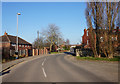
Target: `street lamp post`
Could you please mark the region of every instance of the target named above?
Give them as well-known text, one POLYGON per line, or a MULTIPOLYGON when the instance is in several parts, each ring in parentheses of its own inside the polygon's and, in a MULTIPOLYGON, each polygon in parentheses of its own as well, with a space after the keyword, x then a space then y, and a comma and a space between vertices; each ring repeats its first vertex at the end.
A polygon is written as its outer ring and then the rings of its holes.
POLYGON ((18 53, 18 15, 22 15, 19 13, 17 13, 17 32, 16 45, 16 52, 17 58, 15 59, 19 58, 18 53))
POLYGON ((58 37, 58 53, 59 51, 59 35, 58 37))

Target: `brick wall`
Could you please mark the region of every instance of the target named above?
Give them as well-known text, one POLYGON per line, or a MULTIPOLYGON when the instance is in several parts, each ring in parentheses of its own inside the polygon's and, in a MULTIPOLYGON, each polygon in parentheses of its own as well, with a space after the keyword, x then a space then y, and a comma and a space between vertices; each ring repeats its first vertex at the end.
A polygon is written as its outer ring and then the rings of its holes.
POLYGON ((32 54, 33 56, 38 55, 48 54, 48 49, 44 48, 45 49, 32 49, 32 54))

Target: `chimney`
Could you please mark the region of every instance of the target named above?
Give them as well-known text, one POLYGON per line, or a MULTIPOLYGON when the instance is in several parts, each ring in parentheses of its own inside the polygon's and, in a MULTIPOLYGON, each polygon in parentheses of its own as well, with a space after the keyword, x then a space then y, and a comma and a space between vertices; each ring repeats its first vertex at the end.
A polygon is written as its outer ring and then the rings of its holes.
POLYGON ((85 27, 84 32, 85 37, 87 35, 87 31, 85 27))
POLYGON ((8 35, 5 31, 4 35, 8 35))

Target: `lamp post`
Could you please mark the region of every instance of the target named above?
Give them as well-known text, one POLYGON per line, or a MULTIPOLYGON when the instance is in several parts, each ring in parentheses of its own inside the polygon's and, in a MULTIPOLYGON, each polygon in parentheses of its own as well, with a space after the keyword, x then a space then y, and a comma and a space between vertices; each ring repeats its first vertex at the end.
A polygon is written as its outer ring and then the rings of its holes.
POLYGON ((19 58, 18 53, 18 15, 22 15, 19 13, 17 13, 17 32, 16 45, 16 55, 17 55, 16 59, 19 58))

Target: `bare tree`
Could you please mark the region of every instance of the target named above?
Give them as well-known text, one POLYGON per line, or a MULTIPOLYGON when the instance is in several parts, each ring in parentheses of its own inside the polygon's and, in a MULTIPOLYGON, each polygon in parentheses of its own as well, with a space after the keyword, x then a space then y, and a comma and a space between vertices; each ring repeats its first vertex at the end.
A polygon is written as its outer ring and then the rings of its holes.
POLYGON ((107 30, 106 34, 108 39, 107 44, 108 44, 106 49, 107 55, 108 53, 108 58, 113 58, 113 49, 112 36, 113 31, 116 27, 116 23, 118 16, 117 18, 118 14, 118 11, 120 3, 116 2, 106 2, 105 7, 105 14, 104 14, 106 18, 105 18, 107 22, 106 21, 106 26, 105 26, 107 30))
POLYGON ((57 44, 58 42, 58 36, 60 38, 61 37, 61 33, 60 32, 59 27, 54 24, 50 24, 49 26, 48 24, 48 28, 46 30, 42 31, 42 34, 45 38, 48 44, 49 42, 50 46, 50 51, 51 53, 52 49, 53 44, 57 44))
POLYGON ((100 8, 99 4, 100 6, 101 4, 97 2, 91 2, 93 3, 89 2, 91 3, 87 3, 86 15, 87 23, 89 29, 90 39, 91 37, 90 41, 93 52, 96 58, 97 57, 99 56, 99 27, 101 20, 99 14, 100 10, 99 12, 100 8), (100 18, 100 22, 99 20, 100 18))
POLYGON ((45 45, 44 38, 40 36, 38 39, 37 37, 33 43, 33 47, 39 49, 45 48, 44 47, 45 45))
POLYGON ((64 48, 65 50, 69 50, 70 48, 70 40, 68 39, 66 39, 64 48))
POLYGON ((86 16, 88 26, 91 39, 90 40, 91 45, 93 52, 95 56, 96 57, 100 57, 100 56, 102 52, 107 56, 105 57, 113 58, 113 53, 112 38, 112 32, 116 25, 115 22, 116 24, 116 19, 118 15, 118 10, 120 3, 118 6, 118 3, 114 2, 89 2, 91 3, 87 3, 86 16), (103 41, 105 42, 102 42, 104 44, 101 44, 101 40, 101 36, 103 36, 104 40, 103 41), (105 46, 102 46, 103 45, 105 46))

